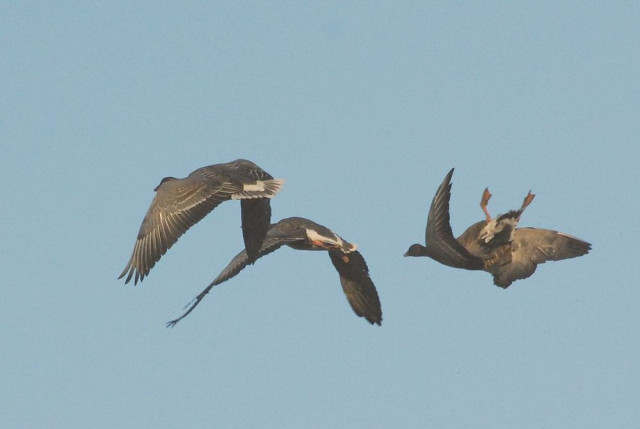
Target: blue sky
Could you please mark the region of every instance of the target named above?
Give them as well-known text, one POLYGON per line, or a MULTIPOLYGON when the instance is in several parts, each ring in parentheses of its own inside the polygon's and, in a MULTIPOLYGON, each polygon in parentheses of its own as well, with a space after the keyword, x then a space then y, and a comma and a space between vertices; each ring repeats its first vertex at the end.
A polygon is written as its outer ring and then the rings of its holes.
POLYGON ((640 120, 640 7, 632 2, 428 2, 243 2, 60 2, 3 2, 0 17, 0 87, 2 236, 2 322, 0 336, 4 349, 0 418, 7 427, 83 428, 88 427, 337 427, 539 428, 636 427, 640 419, 638 243, 638 179, 640 120), (384 322, 375 328, 353 314, 344 297, 327 254, 280 249, 217 288, 175 329, 164 328, 242 249, 239 203, 224 203, 180 239, 136 288, 115 279, 126 264, 155 187, 164 176, 183 177, 198 167, 247 157, 287 183, 272 203, 274 221, 291 215, 310 218, 360 246, 382 301, 384 322), (425 258, 402 258, 409 244, 423 240, 428 204, 448 169, 454 166, 451 224, 456 234, 483 217, 478 202, 486 185, 494 195, 488 207, 493 215, 519 206, 529 188, 537 195, 520 224, 557 229, 591 242, 594 250, 583 258, 541 265, 535 275, 501 291, 486 273, 455 270, 425 258))

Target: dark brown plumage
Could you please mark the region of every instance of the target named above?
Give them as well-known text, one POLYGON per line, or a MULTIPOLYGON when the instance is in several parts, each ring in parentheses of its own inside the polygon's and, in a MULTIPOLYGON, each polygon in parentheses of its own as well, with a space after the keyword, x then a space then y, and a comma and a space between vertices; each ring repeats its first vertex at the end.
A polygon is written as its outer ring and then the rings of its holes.
POLYGON ((525 198, 521 208, 492 219, 485 207, 492 196, 486 188, 480 204, 487 218, 472 225, 459 237, 455 240, 450 226, 449 203, 451 192, 451 179, 454 169, 451 169, 437 190, 429 211, 426 232, 426 247, 416 243, 410 247, 404 256, 427 256, 439 262, 452 267, 473 270, 483 270, 492 274, 496 285, 506 289, 515 280, 527 278, 533 274, 538 264, 551 260, 559 260, 577 257, 588 253, 591 248, 591 244, 566 234, 552 230, 532 228, 516 228, 522 213, 535 196, 529 193, 525 198))
POLYGON ((241 204, 243 237, 251 263, 255 260, 266 234, 271 215, 270 200, 282 187, 284 180, 274 178, 252 162, 241 159, 227 163, 212 165, 195 170, 185 178, 181 179, 170 177, 164 178, 154 190, 156 194, 141 225, 131 258, 119 278, 126 276, 125 284, 134 278, 134 284, 144 279, 161 256, 192 226, 198 222, 222 202, 232 199, 241 199, 241 204))
MULTIPOLYGON (((327 228, 310 220, 298 217, 290 217, 270 226, 261 248, 258 253, 258 258, 268 254, 285 245, 298 250, 326 250, 329 254, 331 261, 338 272, 343 290, 348 301, 356 315, 363 317, 370 323, 381 325, 382 315, 380 301, 375 286, 370 278, 367 265, 363 257, 356 249, 355 245, 347 242, 327 228)), ((214 286, 228 280, 236 275, 250 263, 245 249, 233 258, 228 265, 209 286, 202 291, 182 316, 168 323, 170 328, 190 313, 195 308, 214 286)))

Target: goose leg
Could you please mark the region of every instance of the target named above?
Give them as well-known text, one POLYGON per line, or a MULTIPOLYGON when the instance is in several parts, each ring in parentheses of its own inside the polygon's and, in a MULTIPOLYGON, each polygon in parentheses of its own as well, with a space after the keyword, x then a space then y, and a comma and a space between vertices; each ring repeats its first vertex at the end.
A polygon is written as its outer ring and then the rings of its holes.
POLYGON ((487 223, 488 221, 489 223, 492 219, 486 207, 492 195, 487 188, 484 189, 480 204, 480 205, 482 209, 485 214, 487 223))
POLYGON ((531 203, 535 196, 535 194, 532 194, 530 190, 529 190, 528 194, 525 197, 523 203, 521 207, 521 210, 523 210, 531 203))
POLYGON ((532 194, 530 190, 527 195, 526 195, 524 199, 521 207, 519 211, 519 215, 517 216, 516 220, 519 221, 521 215, 525 208, 531 203, 535 196, 535 194, 532 194))

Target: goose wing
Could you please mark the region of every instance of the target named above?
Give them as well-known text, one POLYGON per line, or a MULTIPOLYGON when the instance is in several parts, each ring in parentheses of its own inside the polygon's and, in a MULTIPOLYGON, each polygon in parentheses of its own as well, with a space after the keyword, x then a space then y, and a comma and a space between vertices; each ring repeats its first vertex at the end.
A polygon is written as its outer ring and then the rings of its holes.
POLYGON ((512 246, 512 254, 511 263, 499 267, 493 272, 495 285, 506 288, 515 280, 527 278, 535 272, 537 265, 549 261, 555 261, 577 257, 588 253, 591 248, 590 244, 573 236, 552 230, 532 228, 519 228, 515 230, 512 246))
POLYGON ((375 286, 370 277, 367 265, 361 254, 357 250, 346 254, 339 250, 330 250, 328 253, 333 264, 339 274, 342 287, 348 301, 355 314, 366 319, 369 323, 380 325, 382 320, 382 312, 379 297, 375 286))
POLYGON ((127 277, 124 283, 128 283, 134 276, 134 284, 142 280, 147 276, 154 265, 179 238, 184 233, 203 218, 222 202, 230 199, 232 194, 242 190, 242 184, 230 182, 222 177, 215 175, 210 175, 205 177, 191 174, 185 179, 165 178, 156 189, 156 194, 141 225, 131 257, 127 265, 118 278, 127 277))
MULTIPOLYGON (((306 238, 305 230, 285 220, 271 226, 264 241, 256 259, 273 252, 284 245, 303 240, 306 238)), ((214 286, 224 282, 235 276, 251 262, 247 254, 246 250, 241 250, 222 271, 192 302, 187 305, 188 308, 186 312, 178 318, 167 323, 167 327, 172 327, 194 310, 214 286)))
POLYGON ((253 162, 243 159, 239 159, 228 163, 207 167, 197 170, 193 173, 205 177, 212 175, 222 174, 231 181, 241 183, 242 187, 240 191, 233 194, 231 199, 241 199, 241 207, 242 229, 244 242, 249 258, 249 262, 253 263, 258 257, 258 253, 267 233, 271 218, 270 200, 282 187, 284 180, 276 179, 253 162))
POLYGON ((431 253, 436 260, 446 265, 458 268, 475 269, 481 269, 482 265, 481 259, 474 257, 454 238, 450 223, 449 205, 451 194, 451 179, 454 171, 453 167, 445 177, 443 181, 438 188, 430 207, 425 235, 427 247, 431 247, 431 253))
POLYGON ((245 199, 241 200, 241 208, 242 230, 245 247, 249 263, 254 263, 261 255, 259 253, 266 237, 271 218, 271 212, 270 199, 264 198, 258 198, 256 199, 245 199))
MULTIPOLYGON (((295 242, 301 241, 306 239, 306 234, 305 230, 283 220, 271 226, 268 231, 265 239, 258 253, 259 258, 275 251, 284 245, 291 244, 295 242)), ((243 268, 252 263, 248 257, 246 250, 243 250, 235 256, 227 266, 216 278, 212 283, 214 286, 228 280, 238 274, 243 268)))

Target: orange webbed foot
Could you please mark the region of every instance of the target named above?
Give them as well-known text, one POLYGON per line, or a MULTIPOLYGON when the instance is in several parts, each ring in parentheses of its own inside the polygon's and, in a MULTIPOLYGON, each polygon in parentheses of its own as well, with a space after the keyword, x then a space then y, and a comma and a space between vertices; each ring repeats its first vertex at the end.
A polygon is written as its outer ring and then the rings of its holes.
POLYGON ((492 219, 486 207, 492 195, 489 191, 488 188, 485 188, 481 199, 480 205, 482 209, 485 214, 487 223, 488 221, 489 223, 492 219))
POLYGON ((521 207, 521 210, 524 210, 533 200, 535 196, 535 194, 532 194, 530 189, 528 193, 525 197, 523 203, 521 207))

